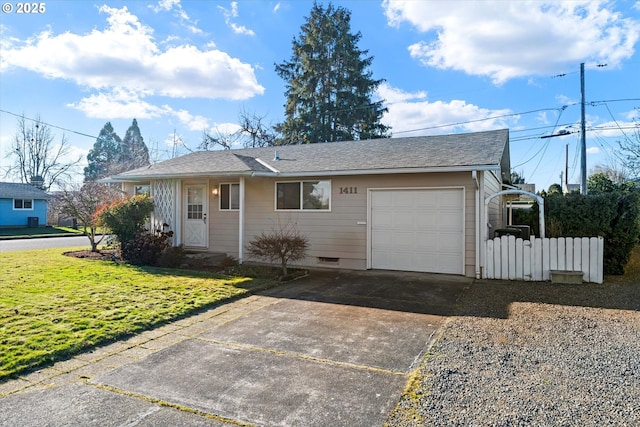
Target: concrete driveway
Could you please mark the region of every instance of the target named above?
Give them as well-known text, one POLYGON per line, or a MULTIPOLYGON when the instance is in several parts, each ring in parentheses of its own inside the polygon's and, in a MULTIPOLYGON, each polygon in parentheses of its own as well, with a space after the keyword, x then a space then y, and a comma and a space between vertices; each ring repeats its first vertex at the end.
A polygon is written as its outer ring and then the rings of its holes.
POLYGON ((102 349, 54 366, 59 375, 36 373, 22 379, 24 388, 4 386, 4 396, 0 401, 0 425, 23 426, 41 425, 152 426, 253 425, 276 426, 381 426, 398 400, 411 374, 431 344, 434 334, 453 309, 460 294, 471 283, 471 279, 451 276, 389 272, 313 271, 310 277, 210 310, 206 313, 162 327, 160 336, 153 331, 111 347, 113 351, 102 349))

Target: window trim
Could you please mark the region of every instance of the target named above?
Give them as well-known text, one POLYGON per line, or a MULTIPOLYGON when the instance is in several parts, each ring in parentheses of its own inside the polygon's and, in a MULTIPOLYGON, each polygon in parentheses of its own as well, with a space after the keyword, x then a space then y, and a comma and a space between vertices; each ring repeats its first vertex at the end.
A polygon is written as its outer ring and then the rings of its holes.
POLYGON ((233 186, 237 186, 238 190, 238 197, 239 195, 240 187, 240 183, 236 182, 226 182, 218 184, 218 209, 225 212, 230 211, 240 211, 240 204, 238 199, 238 208, 233 208, 232 201, 232 191, 233 186), (229 193, 228 208, 222 208, 222 185, 229 185, 229 193))
POLYGON ((14 198, 13 201, 13 210, 18 211, 33 211, 35 203, 34 204, 34 199, 14 198), (30 208, 26 208, 25 209, 24 204, 25 201, 29 201, 31 202, 31 206, 30 208), (22 201, 22 206, 24 207, 17 208, 16 207, 16 201, 18 200, 22 201))
POLYGON ((300 179, 302 180, 280 181, 276 181, 274 187, 274 209, 278 212, 332 212, 332 179, 300 179), (326 209, 316 209, 304 208, 304 183, 317 182, 327 182, 329 187, 329 207, 326 209), (278 209, 278 184, 287 184, 294 183, 299 184, 300 207, 297 209, 278 209))

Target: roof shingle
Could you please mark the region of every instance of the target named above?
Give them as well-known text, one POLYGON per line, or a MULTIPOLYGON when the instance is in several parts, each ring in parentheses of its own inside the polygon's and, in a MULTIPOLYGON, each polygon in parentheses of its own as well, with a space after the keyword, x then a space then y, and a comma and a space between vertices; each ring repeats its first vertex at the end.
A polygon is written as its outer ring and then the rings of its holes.
POLYGON ((0 198, 9 199, 30 199, 47 200, 51 198, 47 193, 29 184, 20 183, 0 182, 0 198))
POLYGON ((239 175, 253 173, 274 173, 274 169, 280 173, 288 175, 336 172, 368 171, 381 173, 385 170, 411 169, 464 168, 476 166, 504 166, 504 155, 508 156, 509 129, 460 134, 351 141, 230 150, 200 151, 145 167, 122 173, 112 178, 119 180, 147 178, 217 175, 239 175), (279 160, 274 159, 277 150, 279 160))

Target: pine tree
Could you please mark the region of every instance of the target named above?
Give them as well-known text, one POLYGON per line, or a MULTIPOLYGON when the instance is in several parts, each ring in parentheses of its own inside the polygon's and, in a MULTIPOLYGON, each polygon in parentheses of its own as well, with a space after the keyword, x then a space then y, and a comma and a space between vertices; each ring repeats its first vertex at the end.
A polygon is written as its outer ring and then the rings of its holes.
POLYGON ((134 117, 131 127, 128 128, 119 150, 119 158, 118 162, 120 166, 120 172, 131 170, 140 167, 150 165, 148 148, 145 144, 136 120, 134 117))
POLYGON ((351 12, 342 7, 335 8, 330 4, 326 9, 314 2, 311 13, 301 28, 301 34, 293 40, 293 52, 290 60, 276 65, 276 73, 287 82, 285 111, 286 120, 275 127, 283 137, 281 143, 308 143, 365 139, 387 137, 388 128, 379 121, 388 109, 382 107, 383 101, 372 102, 371 96, 384 79, 375 80, 368 69, 373 60, 366 50, 360 50, 357 45, 361 38, 361 33, 352 34, 350 27, 351 12))
POLYGON ((88 165, 84 170, 85 182, 91 182, 108 176, 118 172, 116 169, 119 156, 119 150, 122 140, 115 132, 110 122, 107 122, 101 131, 93 147, 88 153, 87 158, 88 165))

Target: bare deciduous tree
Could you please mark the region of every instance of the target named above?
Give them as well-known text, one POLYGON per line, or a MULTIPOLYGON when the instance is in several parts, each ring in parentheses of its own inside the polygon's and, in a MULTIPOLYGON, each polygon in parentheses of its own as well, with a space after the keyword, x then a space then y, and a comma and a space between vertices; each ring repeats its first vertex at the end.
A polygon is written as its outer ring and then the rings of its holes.
POLYGON ((202 141, 198 148, 198 149, 207 151, 208 150, 214 150, 216 146, 219 146, 226 150, 232 149, 234 143, 237 141, 238 137, 237 133, 227 134, 224 133, 219 130, 216 130, 215 134, 208 133, 207 131, 203 131, 202 141))
POLYGON ((123 199, 123 193, 106 184, 101 184, 93 182, 88 182, 81 186, 66 186, 59 197, 60 211, 64 214, 76 218, 81 225, 90 242, 92 252, 98 252, 97 246, 102 242, 104 235, 99 236, 97 233, 97 221, 94 215, 98 207, 105 204, 109 204, 115 201, 123 199))
POLYGON ((79 156, 76 160, 68 160, 71 148, 64 134, 59 143, 55 143, 55 136, 48 125, 42 122, 39 116, 29 123, 23 115, 17 122, 17 131, 11 146, 11 150, 6 157, 13 160, 6 172, 6 176, 10 176, 24 183, 32 183, 46 191, 54 185, 61 185, 70 178, 72 173, 83 157, 79 156))
POLYGON ((276 136, 263 122, 267 115, 261 116, 257 115, 255 112, 250 113, 243 109, 239 115, 239 120, 240 128, 236 133, 245 139, 244 144, 244 148, 251 148, 272 146, 275 144, 276 136))
MULTIPOLYGON (((626 137, 624 141, 620 141, 619 144, 624 156, 623 161, 626 168, 636 177, 640 177, 640 119, 635 119, 634 122, 636 126, 632 137, 626 137)), ((635 110, 640 112, 640 107, 635 110)))

